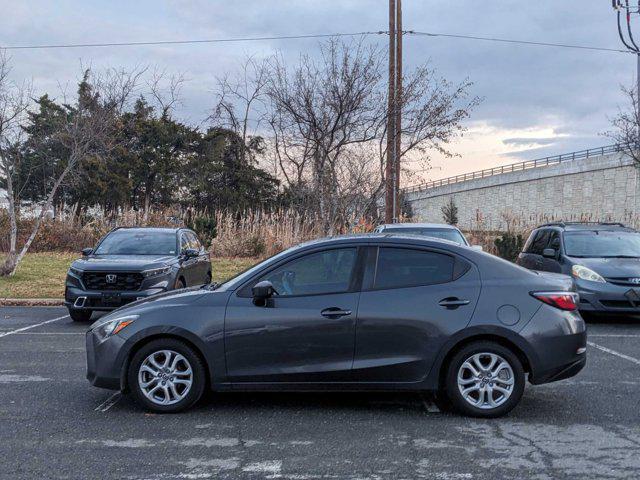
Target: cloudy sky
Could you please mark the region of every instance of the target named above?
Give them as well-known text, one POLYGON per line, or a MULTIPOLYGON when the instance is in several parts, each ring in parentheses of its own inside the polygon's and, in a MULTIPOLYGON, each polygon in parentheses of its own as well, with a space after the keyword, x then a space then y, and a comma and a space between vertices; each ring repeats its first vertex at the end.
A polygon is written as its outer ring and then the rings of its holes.
MULTIPOLYGON (((427 61, 449 80, 460 81, 467 77, 474 82, 472 93, 485 99, 466 123, 469 132, 451 148, 461 156, 451 159, 434 158, 431 171, 422 174, 428 180, 516 161, 609 144, 601 134, 608 129, 609 119, 625 101, 618 88, 635 82, 636 59, 630 54, 504 44, 447 38, 409 37, 405 39, 405 64, 407 69, 427 61)), ((90 43, 221 38, 386 30, 388 23, 388 0, 222 0, 142 1, 0 0, 0 46, 41 44, 90 43)), ((60 92, 60 85, 73 84, 82 65, 129 68, 144 65, 158 66, 170 73, 183 73, 188 79, 177 116, 196 125, 202 122, 211 107, 215 77, 233 71, 245 55, 265 56, 277 51, 293 58, 301 52, 317 52, 317 40, 289 40, 240 43, 10 51, 15 79, 30 79, 38 92, 60 92)), ((620 48, 610 0, 576 0, 570 1, 458 0, 451 2, 428 0, 403 0, 405 30, 484 36, 620 48)), ((372 42, 386 43, 386 37, 371 38, 372 42)))

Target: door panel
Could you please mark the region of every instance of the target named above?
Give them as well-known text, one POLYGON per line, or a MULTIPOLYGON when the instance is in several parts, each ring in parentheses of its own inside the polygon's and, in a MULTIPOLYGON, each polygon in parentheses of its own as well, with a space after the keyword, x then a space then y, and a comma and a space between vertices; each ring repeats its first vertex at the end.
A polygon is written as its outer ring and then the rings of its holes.
POLYGON ((355 247, 320 250, 304 254, 274 268, 249 282, 248 287, 258 281, 270 281, 278 294, 267 300, 265 306, 256 306, 246 292, 251 288, 243 287, 230 298, 225 319, 225 342, 228 374, 231 382, 324 382, 345 381, 349 379, 353 360, 356 321, 359 298, 358 286, 360 271, 356 266, 362 262, 355 247))
POLYGON ((274 297, 267 307, 254 306, 252 299, 232 295, 227 308, 225 324, 225 339, 228 376, 231 382, 304 382, 345 381, 349 379, 353 360, 355 329, 359 292, 337 294, 295 297, 274 297), (352 312, 338 318, 330 312, 320 313, 331 308, 352 312))
MULTIPOLYGON (((354 380, 364 382, 418 382, 427 375, 440 349, 452 334, 466 327, 471 318, 480 294, 480 279, 476 267, 467 263, 460 277, 455 280, 443 283, 364 291, 361 295, 356 330, 356 344, 353 371, 354 380)), ((384 266, 379 260, 375 277, 386 274, 384 266)), ((429 269, 423 267, 414 269, 420 275, 429 269)), ((387 284, 398 284, 398 281, 386 280, 387 284)), ((438 265, 439 259, 432 264, 438 265)))

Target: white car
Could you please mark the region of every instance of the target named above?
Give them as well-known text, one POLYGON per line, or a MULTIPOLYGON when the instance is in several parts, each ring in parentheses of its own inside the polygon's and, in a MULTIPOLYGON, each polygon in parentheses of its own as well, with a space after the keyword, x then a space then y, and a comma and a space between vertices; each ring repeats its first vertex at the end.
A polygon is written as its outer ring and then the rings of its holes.
POLYGON ((394 224, 386 224, 376 227, 373 233, 398 233, 423 236, 448 240, 464 246, 468 246, 478 250, 482 250, 482 246, 471 246, 461 231, 455 226, 447 224, 423 223, 396 223, 394 224))

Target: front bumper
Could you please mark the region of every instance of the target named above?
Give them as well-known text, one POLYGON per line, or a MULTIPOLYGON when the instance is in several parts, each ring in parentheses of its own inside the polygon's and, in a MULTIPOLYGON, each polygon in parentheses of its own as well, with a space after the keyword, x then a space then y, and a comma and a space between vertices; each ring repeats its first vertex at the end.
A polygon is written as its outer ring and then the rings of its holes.
POLYGON ((580 299, 579 310, 585 312, 621 313, 632 314, 640 314, 640 287, 635 287, 616 285, 609 283, 600 283, 578 280, 576 282, 580 299))
POLYGON ((70 309, 74 309, 98 311, 110 311, 121 307, 137 300, 166 291, 166 288, 152 288, 144 290, 126 291, 109 291, 87 290, 67 285, 65 291, 65 305, 70 309), (114 301, 114 294, 118 297, 119 301, 114 301))
POLYGON ((112 336, 104 340, 99 339, 97 335, 91 329, 86 335, 87 373, 86 377, 92 385, 97 387, 115 390, 121 390, 122 354, 122 350, 125 340, 117 335, 112 336))

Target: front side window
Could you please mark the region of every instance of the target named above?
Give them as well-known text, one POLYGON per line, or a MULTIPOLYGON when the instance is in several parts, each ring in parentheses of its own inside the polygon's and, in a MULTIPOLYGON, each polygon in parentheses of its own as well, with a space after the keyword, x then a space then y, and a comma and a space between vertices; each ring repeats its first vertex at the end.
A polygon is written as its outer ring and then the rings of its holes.
POLYGON ((293 260, 263 276, 259 281, 270 281, 279 296, 317 295, 322 294, 348 292, 357 256, 357 248, 343 248, 323 251, 315 253, 293 260))
POLYGON ((563 236, 566 255, 574 257, 597 258, 636 258, 640 257, 640 233, 624 231, 584 231, 580 232, 565 232, 563 236))
POLYGON ((121 229, 108 234, 100 244, 94 253, 97 255, 176 255, 176 235, 174 232, 152 231, 137 231, 125 229, 121 229))
POLYGON ((550 231, 546 229, 538 231, 529 249, 528 253, 539 255, 542 255, 543 251, 547 246, 549 239, 550 235, 550 231))
POLYGON ((455 260, 452 256, 434 252, 400 248, 388 248, 384 247, 379 249, 377 265, 374 283, 374 289, 381 289, 400 288, 445 283, 453 280, 455 260))

